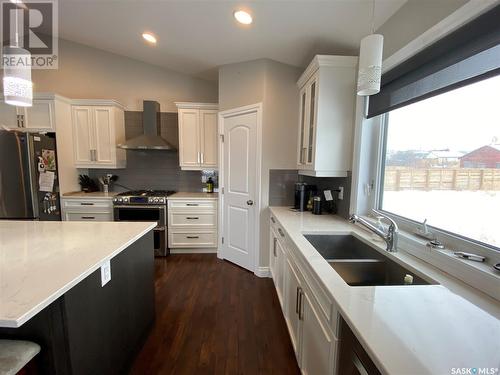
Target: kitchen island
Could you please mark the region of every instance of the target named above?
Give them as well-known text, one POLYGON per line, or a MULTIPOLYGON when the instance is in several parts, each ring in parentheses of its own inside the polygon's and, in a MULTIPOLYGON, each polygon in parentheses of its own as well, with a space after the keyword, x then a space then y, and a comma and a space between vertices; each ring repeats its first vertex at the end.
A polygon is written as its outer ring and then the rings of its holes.
POLYGON ((39 371, 44 374, 116 374, 125 372, 154 320, 154 259, 152 230, 157 223, 133 222, 56 222, 0 221, 0 338, 16 338, 34 341, 43 348, 37 358, 39 371), (102 278, 109 263, 111 271, 109 282, 102 278))

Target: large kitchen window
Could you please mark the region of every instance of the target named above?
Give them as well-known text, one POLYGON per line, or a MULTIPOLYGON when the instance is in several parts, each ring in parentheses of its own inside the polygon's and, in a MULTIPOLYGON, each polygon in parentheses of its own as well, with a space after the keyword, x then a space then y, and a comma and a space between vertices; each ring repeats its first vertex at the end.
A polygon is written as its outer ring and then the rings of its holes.
POLYGON ((499 226, 500 204, 500 74, 391 111, 383 115, 385 120, 381 186, 378 205, 380 209, 415 222, 427 221, 432 227, 482 243, 500 250, 500 230, 499 226))

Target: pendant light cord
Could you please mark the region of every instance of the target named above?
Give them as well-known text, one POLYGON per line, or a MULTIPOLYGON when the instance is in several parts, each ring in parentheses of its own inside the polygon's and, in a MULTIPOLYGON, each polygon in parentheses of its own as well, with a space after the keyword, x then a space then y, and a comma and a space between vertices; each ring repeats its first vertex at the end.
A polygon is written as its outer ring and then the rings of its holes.
POLYGON ((372 33, 373 35, 375 32, 375 0, 373 0, 372 3, 372 33))

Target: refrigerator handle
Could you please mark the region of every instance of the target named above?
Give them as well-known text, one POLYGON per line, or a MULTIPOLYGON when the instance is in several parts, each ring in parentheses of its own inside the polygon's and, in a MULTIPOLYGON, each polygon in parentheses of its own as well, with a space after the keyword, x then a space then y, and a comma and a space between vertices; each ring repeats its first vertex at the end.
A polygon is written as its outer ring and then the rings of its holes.
POLYGON ((33 140, 33 135, 28 133, 28 138, 29 140, 28 145, 29 163, 28 170, 30 182, 31 192, 31 196, 33 207, 33 213, 35 218, 39 218, 39 211, 38 190, 37 192, 38 186, 38 182, 37 180, 38 176, 37 172, 38 168, 38 161, 35 154, 35 148, 33 140))

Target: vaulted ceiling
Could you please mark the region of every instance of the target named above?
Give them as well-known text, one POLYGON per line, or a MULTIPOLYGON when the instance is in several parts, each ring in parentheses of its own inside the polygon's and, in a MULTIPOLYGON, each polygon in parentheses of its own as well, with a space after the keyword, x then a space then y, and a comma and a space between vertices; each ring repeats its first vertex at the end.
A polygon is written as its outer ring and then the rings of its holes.
MULTIPOLYGON (((62 38, 202 78, 215 79, 218 66, 231 63, 262 58, 268 58, 295 66, 305 67, 313 55, 318 53, 357 54, 360 39, 371 32, 372 0, 294 0, 238 1, 142 0, 61 0, 59 4, 59 33, 62 38), (254 24, 244 27, 233 19, 233 11, 243 8, 253 14, 254 24), (158 37, 157 46, 147 45, 140 35, 145 31, 150 31, 158 37)), ((404 4, 407 0, 376 0, 375 28, 379 27, 404 4)))

